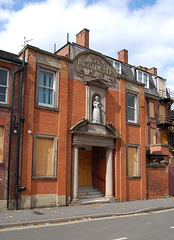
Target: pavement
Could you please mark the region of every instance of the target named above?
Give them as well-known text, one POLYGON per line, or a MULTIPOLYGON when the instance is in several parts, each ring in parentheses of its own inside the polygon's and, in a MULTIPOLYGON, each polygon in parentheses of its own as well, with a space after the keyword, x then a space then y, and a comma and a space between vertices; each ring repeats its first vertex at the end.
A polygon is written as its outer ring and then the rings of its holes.
POLYGON ((100 204, 81 205, 75 206, 70 206, 50 208, 43 208, 20 210, 8 210, 0 212, 0 229, 4 228, 13 227, 25 226, 30 225, 35 225, 57 223, 66 222, 85 219, 89 219, 105 217, 118 216, 128 215, 141 213, 145 213, 162 210, 174 208, 174 198, 164 198, 160 199, 153 199, 132 201, 100 204))

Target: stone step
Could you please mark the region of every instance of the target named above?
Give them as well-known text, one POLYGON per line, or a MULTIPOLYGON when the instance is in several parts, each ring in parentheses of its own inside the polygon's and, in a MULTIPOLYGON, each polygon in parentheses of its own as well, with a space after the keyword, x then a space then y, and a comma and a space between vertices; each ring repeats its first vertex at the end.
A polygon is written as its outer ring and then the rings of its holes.
POLYGON ((102 193, 100 191, 96 190, 92 191, 80 191, 79 190, 78 195, 82 196, 85 195, 94 195, 98 193, 102 193))
POLYGON ((103 197, 104 196, 100 193, 92 195, 87 195, 79 196, 80 199, 90 199, 103 197))
POLYGON ((86 199, 81 199, 80 202, 81 200, 81 205, 96 204, 102 204, 109 203, 109 200, 107 200, 103 197, 98 198, 86 199))
POLYGON ((90 199, 99 198, 103 197, 103 195, 98 189, 94 189, 91 185, 90 187, 79 187, 78 191, 78 195, 79 199, 90 199))
POLYGON ((80 187, 79 186, 78 191, 83 192, 90 191, 94 191, 94 190, 93 186, 88 186, 90 187, 80 187))

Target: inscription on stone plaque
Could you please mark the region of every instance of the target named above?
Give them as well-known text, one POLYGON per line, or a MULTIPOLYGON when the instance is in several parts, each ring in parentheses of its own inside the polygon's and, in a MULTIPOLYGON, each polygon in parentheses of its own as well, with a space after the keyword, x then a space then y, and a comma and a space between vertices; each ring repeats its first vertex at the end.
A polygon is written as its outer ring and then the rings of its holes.
POLYGON ((77 63, 77 73, 79 77, 83 77, 88 76, 94 78, 99 78, 107 83, 108 86, 112 86, 113 82, 113 81, 115 77, 114 73, 112 69, 106 61, 102 60, 103 59, 99 57, 91 54, 92 55, 84 56, 79 57, 77 63))

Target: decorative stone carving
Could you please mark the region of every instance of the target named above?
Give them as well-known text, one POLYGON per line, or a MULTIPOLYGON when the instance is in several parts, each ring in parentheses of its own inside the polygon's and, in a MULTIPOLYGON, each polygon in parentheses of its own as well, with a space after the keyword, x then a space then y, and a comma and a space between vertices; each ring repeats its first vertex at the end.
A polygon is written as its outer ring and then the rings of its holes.
POLYGON ((95 98, 93 102, 93 122, 96 123, 100 124, 101 122, 101 111, 100 113, 101 109, 100 111, 101 107, 101 105, 99 100, 99 96, 95 96, 95 98))
POLYGON ((91 80, 92 79, 99 79, 105 83, 108 87, 117 91, 119 90, 119 79, 117 78, 117 74, 114 69, 112 65, 109 62, 103 55, 92 52, 86 51, 87 52, 80 53, 73 59, 73 63, 69 65, 69 77, 73 79, 77 79, 78 80, 87 82, 91 80))

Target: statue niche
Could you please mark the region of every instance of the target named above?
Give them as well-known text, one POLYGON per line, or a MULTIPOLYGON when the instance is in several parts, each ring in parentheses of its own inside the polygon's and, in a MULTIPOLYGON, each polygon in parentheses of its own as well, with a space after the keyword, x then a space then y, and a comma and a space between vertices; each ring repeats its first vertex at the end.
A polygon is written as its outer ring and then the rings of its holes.
POLYGON ((93 108, 92 113, 92 122, 95 123, 101 124, 101 103, 100 99, 98 95, 95 95, 92 103, 92 110, 93 108))

